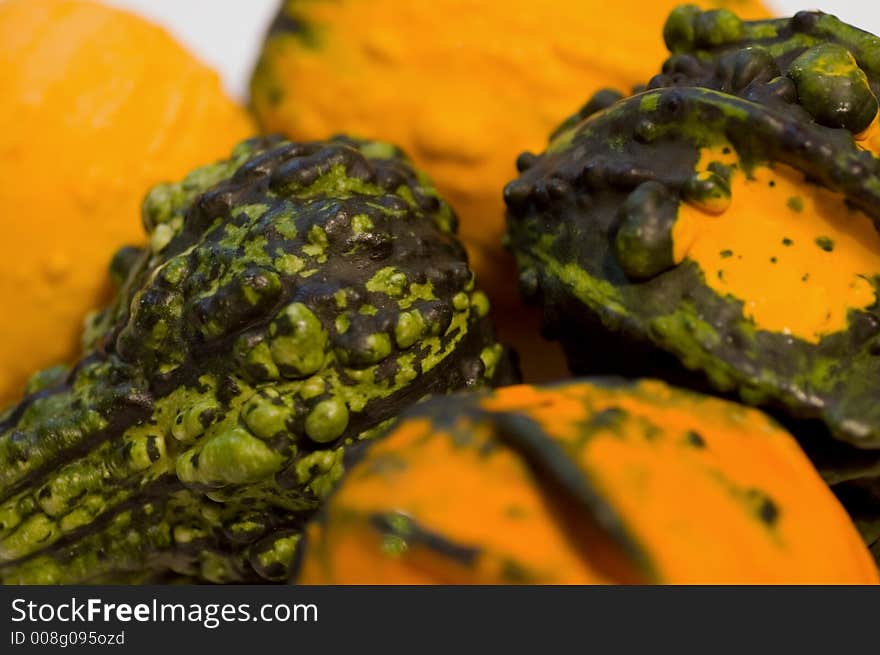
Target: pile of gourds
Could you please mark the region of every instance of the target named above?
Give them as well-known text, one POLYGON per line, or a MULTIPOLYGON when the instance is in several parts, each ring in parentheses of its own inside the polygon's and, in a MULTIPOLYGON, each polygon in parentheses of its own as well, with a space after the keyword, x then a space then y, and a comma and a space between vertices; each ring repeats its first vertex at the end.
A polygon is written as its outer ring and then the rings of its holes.
MULTIPOLYGON (((142 208, 147 241, 113 257, 114 291, 81 300, 105 305, 88 319, 80 348, 48 355, 76 362, 34 375, 21 399, 0 412, 0 582, 287 581, 306 584, 393 583, 436 584, 877 583, 880 551, 880 322, 880 39, 818 11, 772 20, 757 3, 743 3, 741 16, 712 6, 620 2, 596 20, 599 3, 478 2, 461 0, 422 3, 287 0, 270 28, 252 80, 251 110, 261 131, 284 134, 241 142, 226 158, 149 192, 142 208), (632 30, 631 4, 641 12, 648 34, 632 30)), ((78 2, 39 0, 58 22, 78 2)), ((12 0, 2 13, 29 12, 12 0)), ((240 130, 220 128, 236 143, 240 130)))

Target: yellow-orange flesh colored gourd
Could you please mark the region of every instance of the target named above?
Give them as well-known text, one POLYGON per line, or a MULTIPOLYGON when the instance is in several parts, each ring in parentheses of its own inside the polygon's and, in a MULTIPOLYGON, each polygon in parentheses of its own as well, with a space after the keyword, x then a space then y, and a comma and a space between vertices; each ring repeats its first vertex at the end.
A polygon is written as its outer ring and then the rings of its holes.
MULTIPOLYGON (((744 312, 760 329, 788 334, 816 344, 824 335, 847 329, 849 309, 865 309, 877 301, 871 279, 880 273, 880 236, 869 216, 847 206, 844 196, 806 181, 801 173, 783 164, 759 165, 743 170, 731 146, 703 149, 697 170, 706 170, 713 161, 733 167, 730 204, 718 215, 684 202, 681 206, 673 231, 674 256, 676 263, 688 258, 701 265, 707 285, 722 295, 731 295, 743 302, 744 312)), ((875 137, 872 131, 861 143, 870 144, 875 137)))
POLYGON ((298 581, 309 583, 877 583, 876 565, 845 512, 790 435, 755 409, 674 389, 654 380, 635 383, 584 381, 544 388, 525 385, 503 388, 491 395, 446 397, 420 408, 369 449, 364 457, 350 470, 320 519, 307 526, 306 555, 298 581))
POLYGON ((82 0, 8 0, 0 3, 0 209, 0 317, 0 407, 17 398, 29 373, 75 356, 85 314, 107 300, 109 289, 107 266, 116 248, 145 241, 140 219, 140 201, 152 184, 178 178, 194 167, 221 157, 253 130, 245 112, 224 94, 218 76, 194 58, 164 30, 130 14, 82 0))
MULTIPOLYGON (((263 131, 285 133, 299 139, 321 138, 341 132, 386 140, 400 145, 429 176, 460 218, 460 234, 481 287, 489 294, 502 338, 520 351, 525 380, 540 381, 562 377, 567 371, 559 348, 538 338, 538 313, 524 309, 518 296, 514 263, 502 246, 504 227, 503 186, 516 175, 514 162, 521 151, 543 151, 553 128, 594 92, 607 86, 628 93, 633 86, 650 80, 667 54, 661 34, 664 20, 680 0, 621 0, 613 3, 594 0, 406 0, 289 0, 268 36, 251 85, 251 103, 263 131)), ((756 0, 697 0, 702 9, 727 7, 744 19, 767 16, 766 8, 756 0)))

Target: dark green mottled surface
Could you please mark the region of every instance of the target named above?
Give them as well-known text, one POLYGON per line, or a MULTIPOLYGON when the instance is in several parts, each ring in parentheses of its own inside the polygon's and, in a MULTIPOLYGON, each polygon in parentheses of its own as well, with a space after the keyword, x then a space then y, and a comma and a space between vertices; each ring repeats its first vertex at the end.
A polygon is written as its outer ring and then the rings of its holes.
POLYGON ((121 286, 116 303, 93 319, 85 335, 87 353, 68 373, 60 368, 34 377, 25 399, 0 417, 0 581, 7 583, 63 583, 177 577, 214 582, 283 580, 296 556, 300 525, 340 478, 344 448, 379 431, 405 407, 432 393, 481 386, 514 375, 505 352, 493 338, 485 295, 475 288, 462 246, 454 239, 455 217, 428 182, 390 145, 341 139, 299 145, 275 139, 252 140, 237 147, 230 160, 196 170, 181 183, 155 187, 143 204, 150 245, 144 252, 125 251, 114 259, 112 273, 121 286))
POLYGON ((802 12, 792 18, 744 23, 728 12, 702 12, 693 7, 676 9, 663 32, 672 54, 656 77, 632 96, 613 103, 613 94, 604 92, 555 132, 546 153, 519 157, 520 177, 505 188, 510 244, 517 258, 523 295, 543 305, 547 335, 562 341, 575 372, 661 377, 681 385, 714 391, 767 409, 795 431, 857 519, 870 543, 880 535, 880 481, 880 307, 850 312, 848 329, 809 343, 789 335, 761 330, 745 317, 740 299, 718 295, 705 284, 702 271, 690 260, 674 265, 669 234, 680 202, 725 202, 727 172, 718 166, 711 176, 695 177, 699 148, 731 143, 746 172, 755 164, 780 162, 800 170, 806 178, 844 194, 849 202, 880 225, 880 160, 856 146, 851 130, 862 130, 875 115, 880 84, 880 39, 818 12, 802 12))

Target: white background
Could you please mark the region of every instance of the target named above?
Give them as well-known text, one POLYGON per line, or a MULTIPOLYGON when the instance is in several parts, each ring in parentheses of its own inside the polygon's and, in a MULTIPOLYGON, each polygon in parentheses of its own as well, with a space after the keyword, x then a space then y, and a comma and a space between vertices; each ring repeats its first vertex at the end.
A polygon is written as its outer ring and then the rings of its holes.
MULTIPOLYGON (((244 99, 247 92, 247 82, 264 33, 281 0, 103 0, 108 3, 137 11, 169 29, 204 61, 220 72, 229 91, 240 99, 244 99)), ((779 16, 790 15, 802 9, 820 9, 856 26, 880 35, 880 0, 829 0, 814 5, 815 0, 764 0, 779 16)))

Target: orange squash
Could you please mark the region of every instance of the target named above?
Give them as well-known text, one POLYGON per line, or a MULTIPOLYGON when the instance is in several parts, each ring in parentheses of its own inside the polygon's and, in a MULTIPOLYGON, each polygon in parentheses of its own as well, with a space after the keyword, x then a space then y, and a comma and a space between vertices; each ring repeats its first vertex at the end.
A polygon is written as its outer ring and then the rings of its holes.
MULTIPOLYGON (((530 0, 317 0, 286 0, 270 30, 251 84, 253 109, 263 130, 285 132, 299 138, 321 138, 337 132, 380 138, 401 145, 431 177, 461 218, 461 233, 481 285, 489 291, 495 306, 514 300, 512 268, 502 250, 503 216, 502 187, 515 173, 513 164, 522 149, 543 150, 550 129, 594 91, 607 86, 626 91, 650 78, 666 54, 661 35, 664 19, 679 0, 620 0, 610 3, 593 0, 557 0, 549 3, 530 0)), ((736 7, 740 16, 756 18, 767 14, 759 0, 741 0, 736 7)), ((699 0, 703 9, 729 5, 721 0, 699 0)))
POLYGON ((110 256, 120 245, 142 242, 144 232, 137 219, 143 194, 155 183, 175 179, 192 168, 222 156, 253 130, 246 113, 224 94, 218 76, 194 58, 165 31, 133 15, 84 0, 8 0, 0 3, 0 192, 2 236, 0 240, 0 316, 4 317, 0 347, 0 408, 20 394, 27 375, 37 368, 74 358, 85 314, 105 301, 109 285, 107 271, 110 256))
POLYGON ((486 395, 465 395, 431 401, 413 412, 352 467, 321 518, 308 525, 300 582, 307 584, 392 583, 877 583, 877 568, 850 520, 790 435, 756 410, 678 390, 656 381, 633 383, 597 379, 549 387, 514 386, 486 395))

